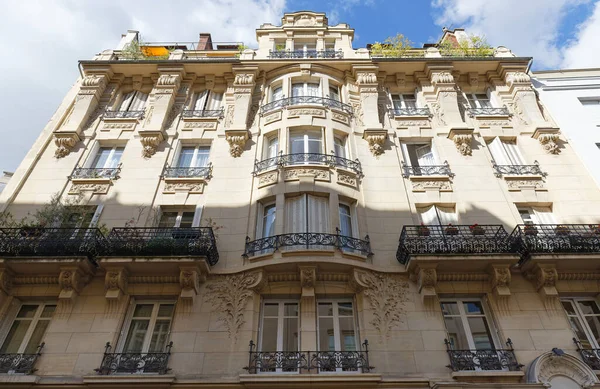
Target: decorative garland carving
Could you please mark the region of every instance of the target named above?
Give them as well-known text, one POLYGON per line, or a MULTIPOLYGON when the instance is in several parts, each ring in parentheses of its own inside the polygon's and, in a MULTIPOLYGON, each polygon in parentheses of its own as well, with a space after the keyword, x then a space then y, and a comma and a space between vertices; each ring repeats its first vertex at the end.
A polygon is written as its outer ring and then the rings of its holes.
POLYGON ((520 180, 506 179, 506 182, 509 189, 514 190, 520 190, 524 188, 529 189, 533 188, 534 189, 544 189, 543 181, 540 179, 522 179, 520 180))
POLYGON ((179 181, 170 179, 170 180, 166 182, 163 191, 163 193, 188 192, 191 193, 202 193, 205 185, 205 181, 179 181))
POLYGON ((185 123, 183 128, 186 129, 200 128, 205 129, 215 129, 216 127, 216 121, 204 121, 200 122, 187 122, 185 123))
POLYGON ((387 136, 386 134, 380 132, 374 133, 369 133, 365 132, 364 137, 367 141, 369 146, 369 149, 374 156, 378 156, 384 153, 384 146, 387 136))
POLYGON ((224 123, 225 128, 230 128, 233 122, 235 107, 235 106, 231 104, 227 106, 227 111, 224 123))
POLYGON ((265 116, 265 124, 267 124, 281 119, 281 112, 276 112, 269 115, 265 116))
POLYGON ((240 157, 243 152, 244 148, 249 137, 247 131, 229 131, 225 130, 226 139, 230 146, 230 155, 235 158, 240 157))
POLYGON ((346 173, 338 170, 337 175, 337 177, 338 183, 343 184, 354 187, 358 186, 357 185, 357 179, 356 175, 346 173))
POLYGON ((161 133, 157 132, 149 132, 144 134, 140 134, 140 141, 143 147, 142 152, 142 156, 147 159, 151 157, 156 153, 158 145, 161 143, 164 138, 161 133))
POLYGON ((206 301, 212 304, 212 312, 218 316, 218 320, 223 324, 234 344, 237 342, 239 332, 245 322, 244 314, 248 301, 252 298, 254 294, 253 290, 257 291, 261 289, 264 283, 265 279, 263 272, 253 272, 230 275, 219 276, 212 282, 207 285, 207 292, 206 301))
POLYGON ((336 112, 332 112, 332 120, 338 121, 344 123, 344 124, 348 124, 349 120, 348 121, 348 116, 345 114, 340 113, 336 112))
POLYGON ((70 188, 68 194, 80 194, 83 192, 91 192, 94 194, 104 194, 108 193, 110 186, 110 182, 94 183, 96 182, 83 182, 79 183, 73 183, 70 188))
POLYGON ((436 189, 440 191, 453 191, 449 180, 412 180, 412 190, 416 192, 425 191, 428 189, 436 189))
POLYGON ((54 133, 54 141, 57 148, 55 151, 55 157, 58 159, 65 157, 70 154, 71 150, 80 139, 78 135, 74 133, 54 133))
POLYGON ((470 134, 456 134, 453 138, 453 142, 454 142, 458 151, 464 156, 468 156, 472 155, 472 150, 471 145, 472 135, 470 134))
POLYGON ((258 176, 258 187, 260 188, 268 185, 277 183, 278 179, 278 172, 276 171, 272 171, 258 176))
POLYGON ((104 123, 103 128, 106 129, 132 129, 135 127, 135 123, 104 123))
POLYGON ((299 108, 297 109, 293 109, 289 110, 288 116, 291 117, 303 115, 307 115, 320 117, 324 117, 326 115, 325 114, 324 110, 319 109, 303 108, 299 108))
POLYGON ((319 180, 328 181, 330 178, 330 171, 316 168, 289 168, 284 170, 284 180, 287 181, 294 180, 298 180, 300 175, 310 175, 314 176, 315 180, 319 180))
POLYGON ((559 154, 560 150, 557 142, 559 138, 558 134, 541 134, 538 136, 538 140, 543 147, 546 152, 550 154, 559 154))

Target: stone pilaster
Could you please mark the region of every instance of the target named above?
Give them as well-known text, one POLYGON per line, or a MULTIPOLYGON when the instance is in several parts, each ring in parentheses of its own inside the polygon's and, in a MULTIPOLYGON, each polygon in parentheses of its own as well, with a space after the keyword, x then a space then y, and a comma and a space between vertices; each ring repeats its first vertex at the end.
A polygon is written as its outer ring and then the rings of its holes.
POLYGON ((240 157, 245 147, 246 142, 249 138, 248 125, 248 116, 250 112, 253 101, 252 97, 255 86, 258 69, 254 66, 250 67, 246 66, 244 67, 234 67, 233 72, 234 76, 232 89, 234 98, 227 106, 225 125, 225 129, 226 139, 230 146, 230 154, 234 157, 240 157))
POLYGON ((436 118, 440 126, 448 126, 451 128, 460 127, 464 127, 464 123, 459 109, 458 100, 458 93, 451 66, 427 66, 426 73, 429 84, 427 87, 430 97, 432 112, 436 118))
POLYGON ((110 300, 114 300, 118 301, 123 296, 127 294, 128 280, 129 275, 127 270, 123 267, 116 267, 112 268, 107 268, 105 276, 105 295, 106 299, 110 300))
POLYGON ((300 309, 301 321, 300 319, 301 330, 301 350, 307 350, 314 349, 314 345, 317 344, 316 313, 315 288, 316 276, 316 267, 306 266, 299 267, 301 287, 302 288, 300 309))
POLYGON ((498 72, 506 84, 510 98, 508 105, 511 110, 518 120, 524 125, 543 126, 546 122, 538 104, 537 97, 533 89, 530 77, 525 73, 526 69, 521 65, 509 64, 501 65, 498 72))

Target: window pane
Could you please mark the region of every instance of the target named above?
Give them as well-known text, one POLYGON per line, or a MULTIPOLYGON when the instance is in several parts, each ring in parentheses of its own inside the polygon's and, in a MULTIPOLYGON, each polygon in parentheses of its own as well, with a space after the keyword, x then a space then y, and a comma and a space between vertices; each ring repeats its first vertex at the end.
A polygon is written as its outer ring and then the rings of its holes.
POLYGON ((319 318, 319 351, 335 351, 334 327, 333 326, 333 318, 319 318))
POLYGON ((478 314, 483 314, 483 310, 482 306, 480 302, 466 302, 463 304, 464 308, 467 315, 478 314))
POLYGON ((340 204, 339 207, 340 229, 340 234, 344 236, 352 236, 352 221, 350 213, 350 207, 344 204, 340 204))
POLYGON ((346 158, 345 142, 341 139, 336 137, 335 139, 334 137, 334 147, 335 155, 339 157, 346 158))
POLYGON ((279 307, 278 303, 265 303, 264 306, 264 316, 267 317, 267 316, 272 317, 277 317, 278 315, 278 311, 279 307))
POLYGON ((164 212, 161 214, 161 218, 159 223, 159 227, 162 228, 169 228, 174 227, 176 222, 177 216, 177 212, 164 212))
POLYGON ((470 349, 469 343, 468 343, 465 330, 460 317, 446 317, 444 319, 449 338, 450 343, 452 349, 459 350, 465 350, 470 349))
POLYGON ((273 89, 272 94, 272 100, 270 101, 274 101, 279 100, 283 98, 283 92, 282 87, 277 87, 273 89))
MULTIPOLYGON (((123 352, 141 352, 142 350, 144 340, 149 324, 149 320, 132 320, 125 343, 124 347, 123 352)), ((137 306, 136 309, 137 312, 137 306)))
POLYGON ((354 328, 354 317, 343 317, 339 319, 339 323, 341 338, 341 345, 342 351, 356 351, 356 336, 354 328))
POLYGON ((196 160, 194 165, 197 167, 204 167, 208 165, 209 158, 210 148, 209 146, 200 146, 198 148, 196 160))
POLYGON ((47 318, 52 317, 53 314, 56 308, 56 305, 46 305, 43 310, 41 316, 43 318, 47 318))
POLYGON ((118 167, 121 158, 123 153, 124 149, 123 147, 119 147, 115 148, 111 158, 108 160, 105 166, 107 168, 114 168, 118 167))
POLYGON ((31 324, 31 320, 18 320, 13 323, 7 336, 0 350, 1 353, 17 353, 22 343, 26 333, 29 328, 31 324))
POLYGON ((319 303, 318 306, 318 316, 333 316, 333 304, 331 303, 319 303))
POLYGON ((321 153, 322 151, 322 143, 320 137, 310 137, 309 135, 308 144, 308 148, 307 152, 310 153, 321 153))
POLYGON ((178 167, 191 167, 192 162, 194 153, 194 147, 182 147, 178 162, 178 167))
POLYGON ((578 301, 578 304, 581 310, 584 315, 595 314, 600 314, 600 310, 598 308, 597 304, 593 301, 578 301))
POLYGON ((42 339, 49 324, 51 320, 41 320, 38 321, 27 346, 25 349, 24 353, 31 354, 35 353, 38 347, 42 343, 42 339))
POLYGON ((596 341, 596 343, 600 343, 600 317, 596 316, 587 316, 586 319, 588 325, 592 333, 592 334, 596 341))
POLYGON ((283 321, 283 350, 280 351, 298 351, 298 318, 284 318, 283 321))
POLYGON ((292 96, 294 97, 299 96, 303 96, 304 94, 304 84, 302 83, 292 84, 292 96))
POLYGON ((174 304, 162 304, 159 306, 158 317, 172 317, 174 309, 174 304))
POLYGON ((263 319, 262 334, 262 340, 261 351, 277 351, 277 337, 278 319, 275 317, 265 318, 263 319))
POLYGON ((593 348, 592 344, 584 331, 580 321, 578 317, 569 316, 569 321, 572 329, 575 333, 577 338, 581 343, 583 348, 593 348))
POLYGON ((290 142, 291 148, 291 153, 294 154, 300 153, 304 153, 304 136, 301 134, 291 134, 291 138, 290 142))
POLYGON ((442 302, 441 305, 442 311, 445 316, 450 315, 459 315, 459 312, 457 303, 453 302, 442 302))
POLYGON ((285 303, 284 306, 284 316, 292 316, 297 317, 298 315, 298 304, 296 303, 285 303))
POLYGON ((406 95, 408 94, 404 95, 403 96, 405 108, 416 108, 416 99, 414 95, 406 95))
POLYGON ((111 152, 112 148, 106 148, 102 148, 101 147, 95 157, 94 161, 92 165, 92 168, 104 168, 108 160, 110 152, 111 152))
POLYGON ((475 349, 493 349, 493 343, 490 331, 485 318, 481 317, 469 317, 468 320, 469 325, 475 346, 475 349))
POLYGON ((570 315, 576 315, 576 313, 573 305, 571 301, 561 301, 563 307, 569 316, 570 315))
POLYGON ((152 336, 151 341, 148 352, 163 352, 167 343, 170 325, 170 320, 166 320, 157 320, 154 329, 152 336))
POLYGON ((147 317, 151 317, 154 305, 152 304, 137 304, 133 316, 137 318, 143 317, 143 318, 147 317))
POLYGON ((338 303, 338 312, 339 316, 353 316, 353 310, 352 303, 350 302, 346 302, 342 303, 338 303))
POLYGON ((336 87, 329 86, 329 97, 334 100, 336 101, 340 101, 339 89, 336 87))
POLYGON ((275 205, 270 205, 264 208, 263 226, 262 237, 266 237, 273 236, 274 234, 276 211, 275 205))
POLYGON ((308 84, 307 85, 307 95, 310 96, 320 96, 319 89, 319 84, 310 83, 308 84))
POLYGON ((195 212, 183 212, 180 224, 180 227, 184 228, 188 228, 192 227, 195 212))

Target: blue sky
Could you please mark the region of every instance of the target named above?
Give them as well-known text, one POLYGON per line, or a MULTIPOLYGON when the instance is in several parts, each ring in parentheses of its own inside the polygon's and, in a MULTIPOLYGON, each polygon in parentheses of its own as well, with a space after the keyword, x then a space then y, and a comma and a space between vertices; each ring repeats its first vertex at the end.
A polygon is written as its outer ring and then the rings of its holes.
POLYGON ((470 33, 484 34, 492 46, 505 45, 518 55, 534 57, 534 69, 600 67, 600 0, 255 0, 86 0, 0 0, 0 7, 3 11, 3 21, 0 25, 0 51, 3 55, 0 64, 0 102, 3 124, 0 128, 0 170, 14 171, 78 76, 77 60, 90 58, 104 49, 115 48, 121 34, 130 29, 139 30, 146 41, 197 41, 198 32, 211 32, 216 41, 243 41, 251 46, 255 45, 255 29, 262 23, 280 24, 283 12, 302 10, 322 11, 327 13, 331 23, 345 22, 355 29, 355 49, 401 32, 419 47, 422 43, 435 41, 441 34, 441 27, 464 27, 470 33))

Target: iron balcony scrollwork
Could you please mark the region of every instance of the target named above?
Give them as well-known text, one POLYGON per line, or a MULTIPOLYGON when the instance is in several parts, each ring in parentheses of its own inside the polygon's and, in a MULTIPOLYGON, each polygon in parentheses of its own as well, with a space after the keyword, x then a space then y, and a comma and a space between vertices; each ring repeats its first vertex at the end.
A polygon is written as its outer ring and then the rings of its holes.
POLYGON ((305 153, 285 154, 281 153, 277 156, 260 161, 255 161, 255 165, 253 173, 255 175, 271 168, 281 168, 287 166, 302 165, 307 164, 324 165, 332 167, 339 167, 354 171, 357 175, 362 176, 362 167, 360 162, 358 159, 352 160, 332 154, 310 153, 305 153))
POLYGON ((596 224, 522 224, 516 226, 511 235, 518 245, 518 250, 525 261, 531 254, 540 253, 600 253, 600 225, 596 224))
POLYGON ((338 249, 345 252, 356 252, 365 256, 372 256, 369 237, 368 234, 364 240, 348 236, 339 235, 339 229, 338 234, 318 233, 313 232, 297 233, 289 233, 251 240, 248 236, 246 239, 244 257, 248 257, 258 255, 270 253, 274 251, 282 249, 287 250, 291 249, 322 250, 328 248, 338 249))
POLYGON ((465 109, 470 117, 485 116, 510 116, 510 113, 507 107, 482 107, 480 108, 472 107, 465 109))
POLYGON ((183 118, 224 118, 224 109, 222 108, 217 110, 185 110, 181 113, 183 118))
POLYGON ((303 105, 318 105, 339 110, 351 115, 353 111, 352 107, 348 104, 343 103, 338 100, 326 97, 312 96, 296 96, 292 97, 284 98, 262 105, 260 111, 261 115, 279 108, 290 106, 303 105))
POLYGON ((145 110, 120 111, 112 111, 108 110, 104 112, 104 118, 115 119, 141 119, 143 118, 145 114, 145 110))
POLYGON ((410 166, 402 162, 403 177, 407 178, 411 176, 420 176, 441 175, 451 177, 455 176, 454 175, 451 170, 447 161, 444 161, 443 165, 434 165, 426 166, 428 165, 420 166, 410 166))
POLYGON ((120 163, 117 167, 111 168, 90 168, 76 167, 68 178, 72 180, 75 179, 109 179, 114 180, 118 179, 120 174, 122 165, 120 163))
POLYGON ((474 254, 507 253, 517 252, 512 238, 502 225, 450 225, 446 226, 434 225, 412 226, 404 226, 401 233, 396 258, 401 263, 406 265, 411 256, 417 254, 474 254))
POLYGON ((206 256, 208 263, 213 266, 218 262, 219 256, 213 231, 211 227, 152 228, 125 227, 121 228, 113 228, 108 237, 111 251, 110 255, 137 256, 206 256))
POLYGON ((580 354, 582 359, 591 369, 596 370, 600 370, 600 349, 589 348, 585 348, 577 338, 572 338, 577 347, 577 350, 580 354))
POLYGON ((303 58, 326 59, 343 59, 343 52, 341 49, 337 50, 331 49, 324 50, 269 50, 269 59, 296 59, 303 58))
POLYGON ((118 353, 111 353, 111 342, 107 342, 100 368, 94 370, 101 375, 124 374, 165 374, 169 371, 168 364, 169 359, 173 342, 170 342, 165 348, 165 352, 158 352, 138 353, 134 352, 118 353))
POLYGON ((95 228, 56 228, 34 227, 22 227, 20 228, 0 228, 0 255, 5 256, 86 256, 90 259, 107 251, 108 243, 106 239, 99 229, 95 228))
POLYGON ((518 371, 524 366, 519 364, 515 356, 512 342, 509 337, 506 343, 508 349, 488 349, 466 350, 456 350, 452 349, 451 344, 447 339, 444 340, 450 360, 450 364, 446 366, 455 372, 466 371, 518 371))
POLYGON ((430 111, 428 107, 419 108, 413 107, 407 107, 405 108, 394 108, 390 109, 391 115, 396 117, 407 116, 423 116, 428 117, 432 116, 430 111))
POLYGON ((248 366, 243 368, 250 374, 271 373, 315 372, 317 373, 332 372, 349 372, 370 373, 374 368, 370 366, 368 352, 368 342, 366 339, 359 351, 255 351, 255 345, 253 341, 250 341, 250 349, 248 366))
POLYGON ((501 177, 503 175, 533 175, 546 176, 547 174, 541 170, 539 166, 539 162, 536 160, 533 165, 498 165, 492 160, 494 170, 497 177, 501 177))
POLYGON ((35 353, 8 353, 0 354, 0 373, 7 374, 5 373, 16 374, 33 374, 35 371, 34 365, 40 355, 45 343, 41 343, 38 347, 35 353))
POLYGON ((201 178, 208 179, 212 177, 212 163, 210 163, 206 166, 200 167, 172 167, 166 166, 163 172, 163 177, 168 178, 201 178))

